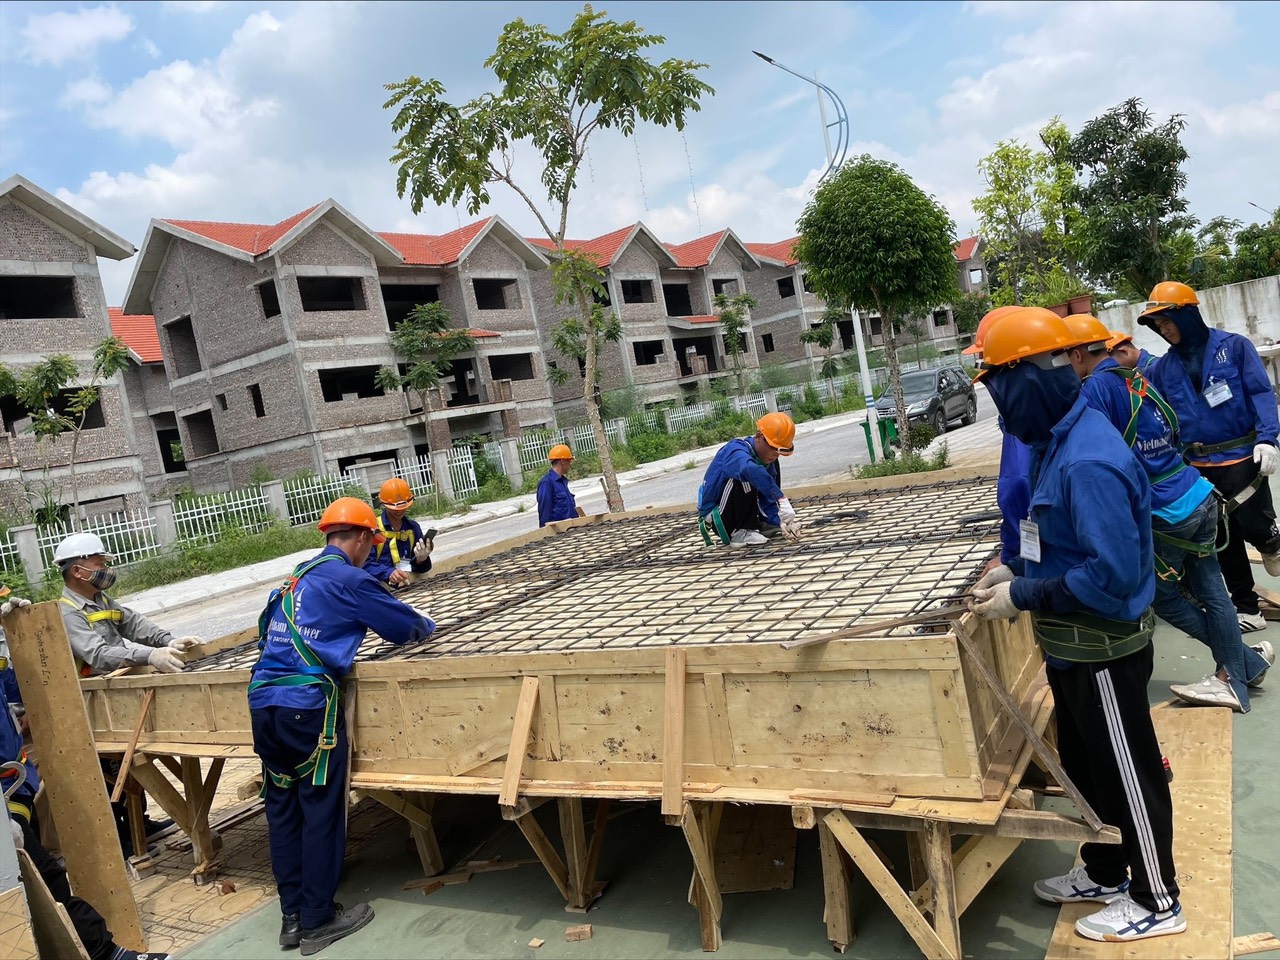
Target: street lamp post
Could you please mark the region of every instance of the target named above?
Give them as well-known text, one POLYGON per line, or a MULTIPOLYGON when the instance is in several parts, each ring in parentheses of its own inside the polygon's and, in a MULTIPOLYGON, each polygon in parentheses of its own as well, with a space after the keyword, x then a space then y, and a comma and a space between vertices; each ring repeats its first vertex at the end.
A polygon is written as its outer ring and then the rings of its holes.
MULTIPOLYGON (((794 70, 757 51, 752 51, 756 56, 768 63, 814 86, 817 90, 827 158, 827 166, 818 182, 822 182, 844 163, 849 143, 849 125, 847 112, 839 96, 827 85, 794 70), (823 93, 829 98, 835 110, 837 120, 827 123, 823 93), (836 128, 836 148, 833 152, 830 133, 832 127, 836 128)), ((859 363, 867 420, 870 427, 868 434, 869 455, 872 462, 876 460, 878 426, 864 339, 862 319, 858 311, 853 309, 852 314, 856 350, 859 363)))

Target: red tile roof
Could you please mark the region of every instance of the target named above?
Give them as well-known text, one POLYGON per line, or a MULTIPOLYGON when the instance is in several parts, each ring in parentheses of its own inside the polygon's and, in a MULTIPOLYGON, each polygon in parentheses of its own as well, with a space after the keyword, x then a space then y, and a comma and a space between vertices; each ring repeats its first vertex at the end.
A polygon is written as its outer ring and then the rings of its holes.
POLYGON ((498 332, 475 328, 470 328, 465 332, 474 339, 491 338, 496 338, 502 335, 498 332))
POLYGON ((463 251, 494 218, 486 218, 445 234, 439 235, 382 232, 376 234, 400 253, 406 265, 429 266, 443 266, 456 262, 463 251))
POLYGON ((799 238, 794 237, 787 240, 771 243, 745 243, 746 248, 758 257, 764 257, 782 262, 789 267, 799 262, 792 254, 793 247, 799 238))
POLYGON ((273 225, 219 222, 180 220, 167 220, 163 221, 216 242, 239 249, 256 256, 268 252, 273 244, 316 209, 318 204, 273 225))
POLYGON ((697 316, 689 316, 678 318, 694 324, 719 323, 721 318, 717 315, 699 315, 697 316))
POLYGON ((154 317, 150 315, 125 315, 120 307, 108 307, 109 321, 113 335, 118 337, 146 363, 163 363, 163 356, 154 317))
MULTIPOLYGON (((564 242, 566 249, 577 250, 591 256, 600 268, 608 267, 619 252, 625 240, 635 228, 635 223, 601 236, 586 240, 574 240, 566 239, 564 242)), ((528 242, 544 250, 555 250, 555 243, 544 237, 527 237, 528 242)))
POLYGON ((691 268, 707 266, 713 253, 728 232, 727 230, 723 230, 679 245, 664 244, 677 260, 680 267, 691 268))
POLYGON ((956 261, 963 262, 972 258, 980 241, 980 237, 974 236, 965 239, 956 244, 953 250, 956 261))

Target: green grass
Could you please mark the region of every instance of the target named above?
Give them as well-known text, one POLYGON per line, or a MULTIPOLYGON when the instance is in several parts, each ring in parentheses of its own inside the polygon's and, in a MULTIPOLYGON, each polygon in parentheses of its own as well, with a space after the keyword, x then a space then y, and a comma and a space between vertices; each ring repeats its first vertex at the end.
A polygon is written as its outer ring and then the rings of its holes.
POLYGON ((943 469, 949 464, 949 455, 947 447, 943 442, 937 453, 927 459, 915 452, 873 464, 868 464, 852 472, 855 479, 863 479, 926 472, 943 469))

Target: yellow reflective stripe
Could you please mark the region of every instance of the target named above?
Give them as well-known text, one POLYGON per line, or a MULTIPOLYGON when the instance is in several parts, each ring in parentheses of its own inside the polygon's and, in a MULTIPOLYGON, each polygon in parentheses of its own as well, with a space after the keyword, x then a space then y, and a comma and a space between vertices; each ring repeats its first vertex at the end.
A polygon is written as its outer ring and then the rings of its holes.
POLYGON ((411 548, 413 544, 413 534, 411 529, 407 526, 397 531, 391 531, 387 529, 380 514, 378 518, 378 528, 385 538, 393 565, 398 565, 400 561, 400 555, 398 547, 398 541, 406 541, 411 548))
MULTIPOLYGON (((90 623, 105 621, 110 621, 121 622, 123 619, 123 611, 116 609, 109 609, 95 612, 85 612, 86 619, 90 623)), ((74 602, 64 597, 60 597, 59 601, 73 608, 84 612, 82 607, 77 606, 74 602)))
POLYGON ((29 806, 14 800, 7 800, 7 807, 10 812, 19 816, 29 824, 31 819, 31 810, 29 806))

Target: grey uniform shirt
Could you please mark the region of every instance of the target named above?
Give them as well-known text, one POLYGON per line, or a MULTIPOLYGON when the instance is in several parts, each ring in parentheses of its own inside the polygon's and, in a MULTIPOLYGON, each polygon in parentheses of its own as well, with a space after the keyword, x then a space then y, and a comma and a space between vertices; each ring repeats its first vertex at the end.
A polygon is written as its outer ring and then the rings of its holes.
POLYGON ((126 666, 147 664, 152 648, 168 646, 173 635, 141 615, 121 606, 101 591, 91 600, 64 588, 59 608, 72 650, 77 659, 89 665, 95 674, 107 672, 126 666), (121 611, 120 621, 104 619, 91 624, 87 618, 89 614, 108 610, 121 611))

